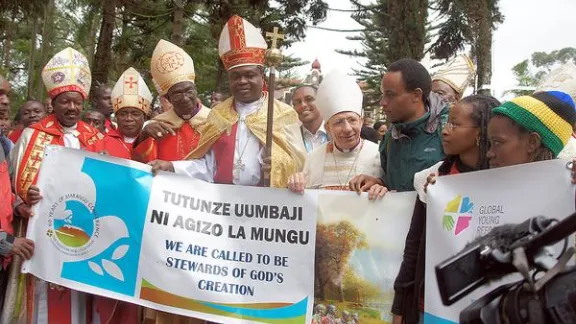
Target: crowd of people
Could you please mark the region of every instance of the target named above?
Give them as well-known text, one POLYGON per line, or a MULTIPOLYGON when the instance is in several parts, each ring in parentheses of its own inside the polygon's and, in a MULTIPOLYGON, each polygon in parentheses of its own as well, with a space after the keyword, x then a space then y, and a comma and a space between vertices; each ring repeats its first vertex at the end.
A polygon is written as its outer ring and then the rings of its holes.
MULTIPOLYGON (((241 17, 233 16, 224 27, 219 42, 219 55, 228 73, 231 97, 225 98, 216 92, 211 98, 211 108, 205 107, 198 98, 193 59, 179 47, 161 39, 152 54, 150 70, 160 99, 161 114, 152 108, 152 94, 139 72, 132 68, 127 69, 112 88, 101 84, 95 85, 90 98, 91 80, 89 63, 80 52, 69 47, 56 54, 41 71, 49 98, 46 102, 31 100, 23 103, 14 119, 9 116, 9 81, 0 82, 0 201, 0 252, 4 257, 0 277, 4 282, 17 280, 26 289, 20 294, 4 296, 4 312, 20 323, 204 323, 197 319, 141 308, 131 304, 55 286, 32 276, 8 271, 10 265, 33 256, 35 243, 25 238, 26 219, 33 217, 32 206, 42 199, 42 191, 35 185, 46 145, 50 144, 106 154, 150 164, 153 172, 168 171, 214 183, 247 186, 261 186, 269 181, 270 186, 301 193, 309 189, 344 190, 367 193, 371 200, 380 199, 389 191, 417 191, 418 196, 405 246, 404 258, 395 283, 395 295, 393 307, 394 323, 417 323, 422 321, 425 253, 426 189, 435 182, 436 177, 553 159, 574 157, 574 128, 576 124, 576 72, 570 63, 551 74, 535 93, 502 103, 488 95, 463 96, 474 76, 474 64, 464 55, 459 55, 432 76, 423 65, 413 59, 402 59, 388 66, 381 80, 381 105, 387 122, 362 118, 363 94, 355 78, 336 70, 325 75, 319 86, 304 84, 293 89, 292 106, 274 99, 273 138, 271 157, 265 155, 268 94, 265 90, 264 57, 267 45, 259 30, 241 17), (83 112, 83 106, 89 100, 93 110, 83 112)), ((358 315, 343 312, 337 317, 335 306, 316 305, 314 323, 361 323, 358 315)))

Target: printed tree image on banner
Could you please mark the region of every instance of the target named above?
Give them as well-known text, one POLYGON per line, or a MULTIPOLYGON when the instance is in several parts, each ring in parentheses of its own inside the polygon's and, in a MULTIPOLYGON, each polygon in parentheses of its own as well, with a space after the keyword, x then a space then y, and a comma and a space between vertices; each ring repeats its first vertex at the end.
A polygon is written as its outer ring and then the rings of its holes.
POLYGON ((318 221, 316 237, 315 276, 315 300, 312 324, 335 323, 357 323, 368 324, 392 323, 391 308, 394 296, 393 284, 402 260, 405 239, 409 226, 415 200, 415 193, 400 193, 388 194, 382 201, 368 202, 366 196, 358 197, 352 193, 340 193, 332 192, 318 195, 318 221))

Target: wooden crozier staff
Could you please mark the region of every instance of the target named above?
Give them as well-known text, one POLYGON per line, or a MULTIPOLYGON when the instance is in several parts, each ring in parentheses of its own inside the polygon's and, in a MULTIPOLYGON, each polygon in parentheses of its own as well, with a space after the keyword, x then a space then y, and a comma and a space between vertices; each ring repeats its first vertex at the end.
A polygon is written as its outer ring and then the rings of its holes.
MULTIPOLYGON (((284 39, 284 35, 279 33, 277 27, 274 27, 272 32, 267 32, 266 37, 272 40, 270 47, 266 52, 266 63, 270 69, 268 84, 268 100, 267 123, 266 141, 265 152, 265 156, 271 163, 271 159, 273 136, 273 123, 275 82, 276 72, 276 68, 281 64, 283 57, 281 50, 277 46, 278 39, 284 39)), ((270 187, 271 175, 270 177, 271 168, 264 173, 264 186, 270 187)))

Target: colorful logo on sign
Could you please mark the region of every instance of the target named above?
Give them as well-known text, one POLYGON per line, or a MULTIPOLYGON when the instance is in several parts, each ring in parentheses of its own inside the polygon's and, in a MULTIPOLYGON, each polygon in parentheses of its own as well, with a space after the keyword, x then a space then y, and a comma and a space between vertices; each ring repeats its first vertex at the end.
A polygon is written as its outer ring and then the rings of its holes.
POLYGON ((474 205, 469 197, 465 197, 458 195, 452 200, 448 203, 444 211, 444 214, 442 222, 443 224, 443 228, 447 231, 454 233, 454 235, 458 235, 468 228, 473 217, 473 211, 474 205))
POLYGON ((97 285, 120 294, 132 296, 137 288, 136 278, 138 270, 142 238, 152 178, 151 173, 116 164, 86 157, 83 162, 80 175, 75 179, 76 186, 69 187, 70 192, 62 196, 53 204, 48 214, 48 229, 46 234, 61 254, 63 261, 60 277, 89 285, 97 285))

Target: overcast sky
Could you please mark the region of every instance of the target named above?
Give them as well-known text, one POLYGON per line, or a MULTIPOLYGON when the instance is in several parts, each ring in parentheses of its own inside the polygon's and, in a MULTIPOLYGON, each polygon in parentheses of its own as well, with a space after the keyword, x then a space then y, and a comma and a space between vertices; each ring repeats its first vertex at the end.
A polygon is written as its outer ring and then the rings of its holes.
MULTIPOLYGON (((498 93, 514 85, 515 80, 510 69, 516 64, 528 58, 535 51, 550 51, 566 47, 576 47, 576 0, 500 0, 500 8, 505 17, 504 23, 500 25, 494 35, 493 56, 493 78, 492 82, 498 93)), ((359 67, 356 59, 336 53, 334 49, 361 49, 360 42, 347 40, 346 36, 354 34, 327 31, 309 28, 305 41, 296 43, 285 52, 289 54, 293 54, 311 62, 317 57, 322 65, 322 72, 326 73, 335 67, 351 74, 353 68, 359 67)), ((350 30, 362 28, 350 16, 348 12, 329 11, 327 20, 319 25, 323 27, 350 30)), ((342 9, 353 9, 349 0, 326 0, 331 8, 342 9)), ((309 72, 310 67, 306 66, 299 69, 298 73, 302 76, 309 72)), ((372 0, 364 0, 365 4, 372 0)))

